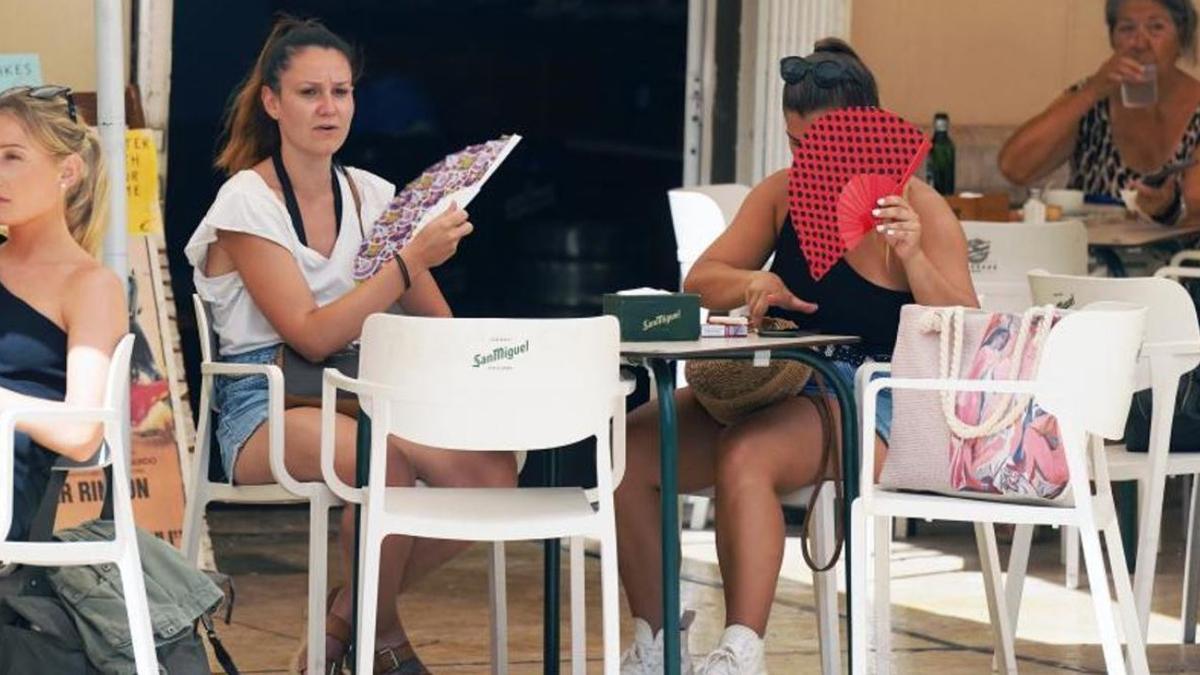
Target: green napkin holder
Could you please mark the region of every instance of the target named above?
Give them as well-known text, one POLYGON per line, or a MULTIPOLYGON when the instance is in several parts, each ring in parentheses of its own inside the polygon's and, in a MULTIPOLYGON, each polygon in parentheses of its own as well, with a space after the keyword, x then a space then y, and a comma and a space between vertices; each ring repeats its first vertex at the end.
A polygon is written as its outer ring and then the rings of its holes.
POLYGON ((615 316, 619 319, 622 341, 683 341, 698 340, 700 333, 700 296, 693 293, 674 293, 670 294, 638 295, 604 294, 603 299, 603 312, 615 316))

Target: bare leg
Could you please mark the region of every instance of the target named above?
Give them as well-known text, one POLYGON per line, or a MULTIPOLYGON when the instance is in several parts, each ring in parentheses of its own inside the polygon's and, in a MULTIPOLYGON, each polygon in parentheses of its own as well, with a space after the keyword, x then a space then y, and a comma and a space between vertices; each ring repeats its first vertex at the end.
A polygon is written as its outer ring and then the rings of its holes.
MULTIPOLYGON (((657 403, 651 401, 632 412, 627 421, 627 455, 625 476, 615 494, 619 572, 633 615, 647 621, 655 632, 662 626, 661 556, 659 419, 657 403)), ((681 494, 713 485, 716 454, 716 440, 721 428, 696 401, 689 389, 685 388, 675 393, 679 428, 679 485, 681 494)))
MULTIPOLYGON (((837 478, 839 463, 832 457, 823 476, 818 475, 824 441, 820 414, 812 400, 800 397, 786 400, 757 412, 722 433, 718 445, 716 534, 726 605, 727 625, 740 624, 764 634, 775 592, 784 549, 785 527, 780 500, 783 496, 828 477, 837 478)), ((840 458, 840 418, 836 404, 830 400, 835 451, 840 458)), ((887 450, 877 438, 877 455, 884 456, 887 450)))
MULTIPOLYGON (((320 481, 320 410, 315 408, 294 408, 285 412, 286 462, 289 472, 300 481, 320 481)), ((382 645, 403 634, 394 601, 412 544, 409 537, 388 537, 381 551, 381 573, 378 612, 377 635, 382 645)), ((269 466, 267 430, 265 424, 251 436, 239 454, 235 470, 236 482, 240 484, 264 484, 274 482, 269 466)), ((335 469, 342 480, 350 483, 354 481, 356 424, 350 417, 336 415, 335 420, 335 469)), ((389 448, 387 483, 393 486, 413 485, 416 473, 397 445, 389 448)), ((343 553, 349 561, 356 526, 353 509, 343 509, 340 542, 343 553)), ((337 596, 331 614, 346 621, 350 617, 351 596, 345 587, 337 596)), ((327 653, 336 654, 343 650, 345 645, 327 645, 327 653)))

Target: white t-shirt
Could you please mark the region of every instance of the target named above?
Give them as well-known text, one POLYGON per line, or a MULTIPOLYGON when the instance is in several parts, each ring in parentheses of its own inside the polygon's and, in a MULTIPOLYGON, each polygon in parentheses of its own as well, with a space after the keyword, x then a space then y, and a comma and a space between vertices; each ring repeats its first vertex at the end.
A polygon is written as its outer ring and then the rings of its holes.
MULTIPOLYGON (((254 302, 236 271, 209 278, 203 272, 209 247, 217 238, 217 231, 222 230, 252 234, 276 243, 288 250, 296 260, 318 306, 327 305, 353 289, 352 266, 363 238, 354 209, 355 201, 344 176, 338 172, 342 201, 341 229, 328 259, 300 242, 284 202, 254 170, 243 170, 230 177, 221 187, 213 203, 185 248, 186 257, 194 268, 194 281, 197 292, 211 307, 213 328, 219 337, 220 353, 227 357, 284 342, 254 302)), ((347 167, 361 198, 361 224, 367 234, 396 192, 393 184, 369 172, 347 167)))

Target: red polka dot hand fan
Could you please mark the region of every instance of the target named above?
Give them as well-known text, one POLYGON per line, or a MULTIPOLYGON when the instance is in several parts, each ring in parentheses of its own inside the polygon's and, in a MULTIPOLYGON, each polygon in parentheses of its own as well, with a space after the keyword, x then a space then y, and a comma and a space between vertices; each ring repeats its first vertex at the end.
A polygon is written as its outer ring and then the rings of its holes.
POLYGON ((930 141, 917 127, 891 112, 877 108, 845 108, 827 112, 811 124, 795 151, 789 175, 789 206, 793 225, 813 279, 819 281, 847 252, 861 243, 877 222, 871 213, 880 198, 901 192, 930 149, 930 141))

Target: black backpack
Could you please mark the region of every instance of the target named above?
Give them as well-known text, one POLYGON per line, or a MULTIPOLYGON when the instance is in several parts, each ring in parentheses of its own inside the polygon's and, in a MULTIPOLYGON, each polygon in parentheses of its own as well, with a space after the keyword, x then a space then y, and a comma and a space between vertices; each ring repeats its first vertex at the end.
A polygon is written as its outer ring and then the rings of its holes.
MULTIPOLYGON (((1173 417, 1169 447, 1170 452, 1200 452, 1200 368, 1186 373, 1180 378, 1173 417)), ((1150 390, 1143 390, 1135 393, 1126 425, 1125 438, 1126 449, 1133 452, 1148 452, 1152 408, 1152 394, 1150 390)))
MULTIPOLYGON (((97 675, 101 672, 90 663, 83 649, 83 641, 65 604, 53 589, 47 578, 47 568, 24 565, 0 571, 0 675, 36 673, 52 673, 97 675)), ((237 675, 238 670, 216 635, 211 616, 203 615, 193 629, 166 643, 157 645, 156 651, 160 669, 172 675, 212 675, 199 633, 201 625, 217 659, 227 674, 237 675)), ((29 541, 51 541, 58 498, 65 482, 66 472, 55 470, 30 527, 29 541)), ((228 577, 217 574, 214 580, 225 593, 225 622, 229 624, 234 590, 228 577)), ((100 518, 112 519, 111 490, 107 490, 100 518)), ((111 472, 106 469, 106 478, 111 485, 111 472)))
MULTIPOLYGON (((1181 376, 1178 387, 1169 446, 1170 452, 1200 452, 1200 367, 1181 376)), ((1150 389, 1135 393, 1126 425, 1125 440, 1126 448, 1133 452, 1148 452, 1150 425, 1152 413, 1152 397, 1150 389)), ((1199 314, 1200 312, 1200 284, 1196 279, 1184 278, 1179 281, 1191 296, 1199 314)))

